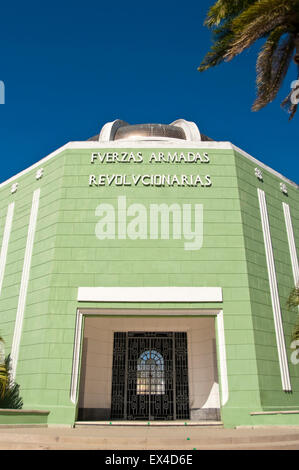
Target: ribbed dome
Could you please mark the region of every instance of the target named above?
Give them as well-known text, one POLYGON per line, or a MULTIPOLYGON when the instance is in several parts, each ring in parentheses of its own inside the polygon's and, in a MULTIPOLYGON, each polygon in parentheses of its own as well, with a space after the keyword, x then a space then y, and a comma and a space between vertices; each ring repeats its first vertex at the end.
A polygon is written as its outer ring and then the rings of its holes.
POLYGON ((131 125, 127 122, 119 119, 114 120, 116 121, 106 123, 102 128, 100 133, 88 139, 92 141, 107 142, 123 140, 130 141, 155 140, 159 141, 160 140, 176 141, 178 139, 191 142, 208 141, 214 140, 201 133, 194 122, 187 121, 183 119, 179 119, 169 124, 158 124, 154 123, 144 124, 137 124, 131 125))

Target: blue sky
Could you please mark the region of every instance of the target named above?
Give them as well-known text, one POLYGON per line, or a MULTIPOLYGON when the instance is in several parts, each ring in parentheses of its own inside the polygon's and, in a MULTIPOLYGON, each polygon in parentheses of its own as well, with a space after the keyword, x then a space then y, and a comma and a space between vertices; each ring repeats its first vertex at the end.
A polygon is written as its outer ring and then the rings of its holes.
POLYGON ((169 123, 179 118, 195 121, 201 131, 216 140, 230 141, 294 181, 298 182, 298 134, 299 114, 289 123, 287 113, 280 108, 280 103, 290 89, 290 82, 296 78, 295 64, 291 67, 283 87, 276 100, 258 113, 251 112, 250 108, 255 96, 255 62, 259 44, 232 61, 200 74, 197 68, 211 44, 211 35, 203 23, 207 11, 213 0, 175 2, 167 0, 146 2, 128 1, 101 2, 91 0, 38 2, 30 1, 2 2, 0 26, 0 80, 4 81, 6 89, 6 105, 0 105, 0 181, 3 181, 42 158, 69 141, 84 140, 97 133, 106 122, 119 118, 132 124, 150 122, 169 123))

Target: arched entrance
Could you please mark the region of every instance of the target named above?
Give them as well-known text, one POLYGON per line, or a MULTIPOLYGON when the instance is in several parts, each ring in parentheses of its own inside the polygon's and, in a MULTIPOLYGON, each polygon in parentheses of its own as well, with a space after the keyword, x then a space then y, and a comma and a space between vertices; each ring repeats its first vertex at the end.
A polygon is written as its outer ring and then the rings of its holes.
POLYGON ((192 311, 193 315, 186 316, 187 310, 161 310, 147 309, 145 315, 143 310, 103 309, 86 309, 82 311, 78 310, 74 350, 73 370, 71 386, 71 399, 74 404, 78 398, 78 421, 135 420, 153 421, 155 419, 187 420, 184 416, 189 416, 190 421, 220 420, 219 378, 222 386, 221 395, 223 405, 228 400, 225 344, 222 312, 202 310, 192 311), (164 410, 161 416, 150 411, 149 398, 156 408, 164 410), (216 334, 218 339, 218 366, 216 352, 216 334), (147 411, 144 418, 139 414, 140 409, 147 411), (147 369, 153 369, 149 375, 147 369), (129 411, 133 405, 133 414, 129 411))

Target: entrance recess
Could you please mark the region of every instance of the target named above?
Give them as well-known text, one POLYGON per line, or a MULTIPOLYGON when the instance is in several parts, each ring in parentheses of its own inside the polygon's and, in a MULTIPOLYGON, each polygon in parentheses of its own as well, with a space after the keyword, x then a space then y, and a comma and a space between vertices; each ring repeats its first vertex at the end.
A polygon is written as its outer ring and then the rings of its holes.
POLYGON ((111 411, 111 419, 140 420, 158 420, 189 419, 189 411, 188 368, 187 343, 187 334, 183 332, 114 332, 112 384, 111 411))

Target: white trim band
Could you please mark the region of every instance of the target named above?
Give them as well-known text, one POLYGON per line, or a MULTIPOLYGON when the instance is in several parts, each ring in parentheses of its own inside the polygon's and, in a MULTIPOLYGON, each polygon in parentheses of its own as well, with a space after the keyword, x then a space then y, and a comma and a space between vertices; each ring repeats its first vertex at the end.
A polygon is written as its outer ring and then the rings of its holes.
POLYGON ((258 195, 264 241, 270 289, 273 314, 277 344, 282 385, 283 391, 292 391, 290 380, 286 349, 283 329, 280 304, 277 283, 271 237, 266 201, 265 192, 258 188, 258 195))
POLYGON ((227 371, 226 350, 225 341, 224 324, 223 311, 221 310, 216 317, 216 322, 218 341, 219 361, 221 392, 221 404, 224 406, 227 402, 229 397, 228 380, 227 371))
POLYGON ((71 387, 70 398, 71 402, 75 404, 77 395, 77 389, 79 373, 80 354, 81 344, 82 332, 83 314, 78 309, 77 313, 76 322, 75 337, 74 341, 73 362, 72 368, 71 387))
POLYGON ((11 230, 14 211, 14 207, 15 203, 13 201, 8 207, 3 237, 0 258, 0 294, 1 296, 2 287, 4 276, 8 247, 10 236, 11 230))
POLYGON ((79 287, 77 300, 80 302, 222 302, 222 289, 219 287, 79 287))
POLYGON ((33 192, 32 204, 29 222, 27 240, 25 251, 24 261, 19 294, 19 298, 17 310, 15 326, 11 352, 12 362, 12 379, 15 379, 21 336, 26 300, 29 279, 31 260, 32 256, 35 232, 39 205, 40 189, 38 189, 33 192))
POLYGON ((284 215, 286 227, 288 241, 291 260, 291 263, 294 281, 295 286, 298 285, 299 281, 299 272, 298 261, 295 242, 294 234, 292 224, 289 205, 283 202, 282 204, 283 206, 284 215))

